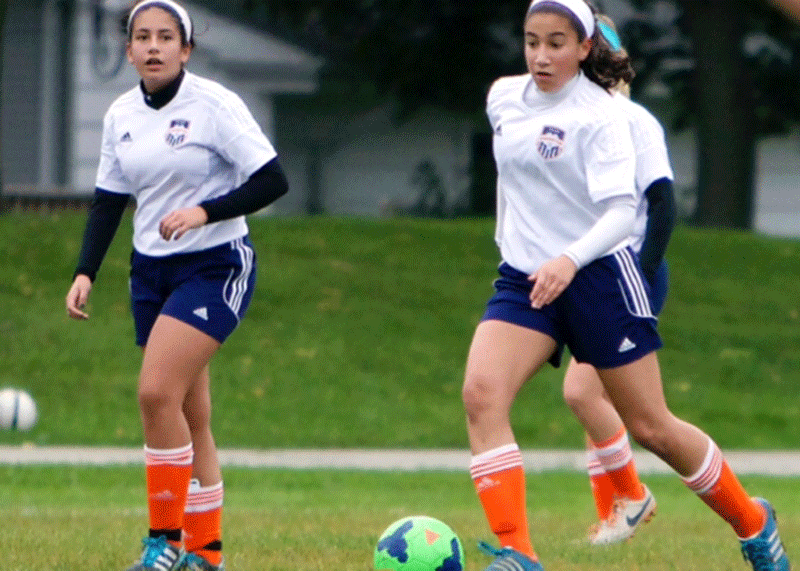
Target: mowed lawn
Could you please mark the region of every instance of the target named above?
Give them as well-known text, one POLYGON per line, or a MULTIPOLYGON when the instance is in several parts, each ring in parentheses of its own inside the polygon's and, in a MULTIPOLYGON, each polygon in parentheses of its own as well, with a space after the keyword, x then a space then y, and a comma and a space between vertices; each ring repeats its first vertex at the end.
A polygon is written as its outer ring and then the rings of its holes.
MULTIPOLYGON (((478 540, 493 541, 467 473, 436 472, 400 473, 345 471, 229 469, 225 471, 224 545, 229 570, 312 571, 371 571, 373 550, 382 531, 394 520, 413 514, 427 514, 447 522, 460 537, 466 553, 466 571, 480 571, 491 561, 475 548, 478 540)), ((147 528, 142 468, 44 468, 0 466, 0 514, 4 523, 0 543, 4 554, 2 571, 73 571, 77 569, 116 571, 127 568, 139 554, 140 540, 147 528)), ((553 473, 528 476, 527 486, 530 524, 534 542, 547 571, 747 571, 732 530, 682 485, 678 477, 654 476, 645 478, 659 502, 657 516, 628 543, 600 548, 590 547, 584 539, 594 514, 586 476, 574 473, 553 473)), ((792 478, 743 477, 746 488, 769 498, 776 506, 788 554, 800 555, 800 514, 797 510, 798 481, 792 478)))
MULTIPOLYGON (((465 358, 474 328, 491 293, 498 261, 491 219, 451 219, 255 218, 250 220, 259 266, 257 289, 249 313, 212 362, 215 433, 220 445, 230 447, 465 447, 466 441, 460 393, 465 358)), ((659 325, 666 347, 660 351, 666 396, 675 413, 705 428, 725 448, 795 448, 800 434, 800 401, 796 398, 800 366, 800 242, 737 232, 678 227, 668 251, 672 288, 659 325)), ((67 319, 63 302, 74 270, 86 216, 84 212, 49 213, 8 213, 0 217, 0 386, 22 386, 34 395, 42 412, 38 425, 28 434, 0 432, 0 443, 140 445, 142 440, 135 393, 141 351, 134 345, 127 290, 131 216, 127 214, 94 285, 87 323, 67 319)), ((580 429, 561 399, 561 371, 548 366, 522 390, 513 413, 519 441, 522 447, 581 447, 580 429)))

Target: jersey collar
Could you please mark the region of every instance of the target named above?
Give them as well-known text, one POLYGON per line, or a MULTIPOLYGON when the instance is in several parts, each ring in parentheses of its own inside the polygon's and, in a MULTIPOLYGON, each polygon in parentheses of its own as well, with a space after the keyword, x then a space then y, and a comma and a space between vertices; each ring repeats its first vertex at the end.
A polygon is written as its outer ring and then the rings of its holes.
POLYGON ((178 91, 186 72, 182 69, 176 78, 171 82, 159 90, 151 94, 146 91, 143 82, 140 82, 140 87, 143 94, 144 101, 146 105, 154 109, 159 110, 169 103, 174 97, 178 91))

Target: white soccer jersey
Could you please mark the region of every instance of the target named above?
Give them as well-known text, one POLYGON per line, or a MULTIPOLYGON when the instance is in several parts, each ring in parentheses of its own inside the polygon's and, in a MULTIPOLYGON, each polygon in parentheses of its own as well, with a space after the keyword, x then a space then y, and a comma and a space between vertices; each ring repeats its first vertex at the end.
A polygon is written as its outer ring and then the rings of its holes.
POLYGON ((196 206, 203 201, 226 194, 243 183, 257 170, 276 156, 276 152, 241 99, 234 93, 215 82, 186 72, 174 98, 159 110, 147 106, 139 86, 120 96, 110 107, 104 118, 103 137, 96 186, 107 191, 134 195, 136 202, 133 243, 136 250, 149 256, 163 256, 175 253, 196 251, 216 246, 246 235, 248 231, 244 216, 209 224, 189 231, 178 240, 164 241, 158 230, 160 220, 172 210, 196 206))
POLYGON ((636 186, 640 199, 636 220, 632 234, 632 246, 638 253, 641 249, 646 229, 648 201, 644 193, 651 184, 660 179, 665 178, 673 181, 674 175, 669 158, 664 129, 656 118, 644 107, 621 94, 615 94, 616 99, 629 119, 632 138, 636 155, 636 186))
MULTIPOLYGON (((530 74, 500 78, 492 85, 487 100, 487 113, 494 132, 493 145, 498 174, 497 185, 498 204, 496 238, 503 260, 520 271, 531 274, 545 262, 562 254, 567 247, 587 233, 605 211, 604 199, 621 196, 636 196, 634 183, 635 161, 628 121, 610 94, 580 73, 555 95, 538 91, 530 74)), ((609 249, 609 254, 629 244, 627 239, 609 249)))

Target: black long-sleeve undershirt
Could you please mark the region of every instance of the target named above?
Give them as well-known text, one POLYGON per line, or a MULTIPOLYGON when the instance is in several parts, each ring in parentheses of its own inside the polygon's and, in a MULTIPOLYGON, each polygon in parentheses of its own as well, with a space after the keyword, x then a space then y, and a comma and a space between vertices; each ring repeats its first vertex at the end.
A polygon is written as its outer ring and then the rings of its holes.
POLYGON ((647 222, 644 238, 640 254, 640 263, 645 276, 652 283, 657 269, 664 257, 676 220, 676 208, 672 181, 667 178, 662 178, 652 183, 646 190, 645 195, 648 201, 647 222))
POLYGON ((251 175, 245 183, 226 194, 200 203, 201 207, 207 212, 209 223, 253 213, 267 206, 288 192, 288 182, 277 158, 274 158, 251 175))
POLYGON ((83 241, 78 263, 73 278, 80 274, 87 275, 93 283, 96 275, 119 226, 122 217, 131 195, 111 192, 97 188, 92 201, 83 237, 83 241))

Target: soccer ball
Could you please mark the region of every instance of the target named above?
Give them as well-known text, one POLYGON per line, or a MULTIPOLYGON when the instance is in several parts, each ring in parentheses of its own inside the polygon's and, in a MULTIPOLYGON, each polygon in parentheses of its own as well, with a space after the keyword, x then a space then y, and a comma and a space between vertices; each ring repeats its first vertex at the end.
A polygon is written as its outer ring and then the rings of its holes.
POLYGON ((28 393, 22 390, 13 388, 0 389, 0 428, 5 429, 24 431, 30 430, 36 423, 38 416, 36 403, 28 393))
POLYGON ((391 524, 380 537, 374 552, 374 566, 376 571, 464 571, 464 556, 461 542, 453 530, 446 524, 434 518, 420 515, 402 518, 391 524))

